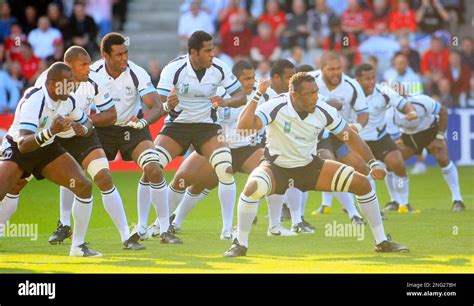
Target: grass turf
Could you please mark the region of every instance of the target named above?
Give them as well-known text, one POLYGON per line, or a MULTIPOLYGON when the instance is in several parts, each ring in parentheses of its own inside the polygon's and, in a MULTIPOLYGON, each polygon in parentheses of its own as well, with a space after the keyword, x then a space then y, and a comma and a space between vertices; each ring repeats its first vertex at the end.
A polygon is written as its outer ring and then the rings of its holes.
MULTIPOLYGON (((48 181, 32 181, 22 193, 18 210, 10 221, 15 224, 22 223, 38 224, 38 239, 33 242, 30 238, 8 237, 0 239, 0 273, 227 273, 415 273, 474 273, 474 209, 474 167, 459 167, 460 182, 467 210, 461 213, 451 213, 451 196, 439 168, 430 167, 428 173, 410 177, 410 203, 421 210, 421 214, 401 215, 395 212, 387 214, 388 220, 384 221, 386 232, 391 234, 394 240, 410 247, 412 251, 402 254, 378 254, 373 251, 374 243, 369 227, 365 226, 364 239, 360 241, 355 237, 329 237, 325 229, 327 225, 349 223, 348 217, 342 212, 340 204, 335 200, 332 214, 312 216, 310 212, 320 206, 320 192, 310 192, 305 219, 317 227, 316 234, 302 234, 295 237, 266 237, 268 223, 266 202, 260 206, 257 225, 253 226, 250 238, 250 248, 246 257, 230 259, 223 258, 222 254, 229 246, 230 242, 219 240, 221 225, 221 215, 216 189, 188 215, 183 225, 183 232, 178 236, 184 240, 184 245, 162 245, 157 239, 142 242, 148 248, 144 251, 122 250, 118 232, 102 206, 100 195, 96 187, 94 191, 95 203, 87 237, 91 247, 103 253, 104 258, 74 258, 68 256, 70 240, 61 245, 52 246, 47 243, 48 237, 55 228, 59 213, 59 188, 48 181)), ((136 189, 140 173, 114 173, 114 182, 122 196, 129 223, 137 221, 136 189)), ((389 200, 383 181, 379 181, 377 185, 381 207, 389 200)), ((239 173, 236 177, 239 193, 245 183, 247 176, 239 173)), ((152 207, 149 222, 153 221, 156 216, 152 207)), ((167 173, 167 181, 171 179, 173 173, 167 173)), ((291 226, 287 220, 283 226, 291 226)))

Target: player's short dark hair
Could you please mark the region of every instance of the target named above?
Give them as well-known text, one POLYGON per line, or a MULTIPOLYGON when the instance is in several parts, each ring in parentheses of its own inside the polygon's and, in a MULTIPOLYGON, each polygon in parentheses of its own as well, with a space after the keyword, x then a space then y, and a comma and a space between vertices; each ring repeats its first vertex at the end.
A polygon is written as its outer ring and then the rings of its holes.
POLYGON ((304 65, 301 65, 296 68, 296 72, 308 72, 316 70, 312 67, 313 66, 306 64, 302 64, 304 65))
POLYGON ((71 47, 67 49, 64 55, 64 61, 69 63, 73 62, 77 59, 79 55, 89 56, 88 52, 83 48, 79 46, 71 46, 71 47))
POLYGON ((276 75, 283 76, 285 69, 294 69, 295 67, 293 63, 286 59, 278 59, 280 60, 275 61, 272 66, 270 72, 270 77, 274 77, 276 75))
POLYGON ((315 78, 306 72, 297 72, 299 73, 295 73, 290 79, 289 83, 290 91, 297 91, 299 90, 302 83, 307 82, 315 82, 315 78))
POLYGON ((237 77, 239 77, 245 69, 246 70, 253 70, 254 68, 250 62, 246 60, 241 60, 239 61, 233 65, 232 69, 232 73, 237 77))
POLYGON ((71 72, 71 69, 66 63, 62 62, 56 62, 49 67, 47 75, 47 81, 51 81, 52 80, 57 81, 61 81, 61 80, 63 73, 71 72))
POLYGON ((363 63, 359 65, 358 65, 355 70, 355 76, 357 77, 361 76, 363 72, 370 71, 374 69, 374 67, 368 63, 363 63))
POLYGON ((208 33, 204 31, 195 31, 190 37, 188 40, 188 51, 189 55, 191 53, 191 49, 195 49, 198 53, 200 51, 203 46, 203 43, 207 41, 211 41, 213 39, 211 35, 208 33))
POLYGON ((116 32, 112 32, 107 34, 103 37, 101 41, 100 48, 102 54, 106 53, 110 55, 112 50, 112 46, 117 45, 121 45, 125 43, 125 37, 121 34, 116 32))
POLYGON ((328 61, 335 60, 340 60, 339 54, 333 51, 325 51, 321 57, 321 67, 324 67, 327 63, 328 61))

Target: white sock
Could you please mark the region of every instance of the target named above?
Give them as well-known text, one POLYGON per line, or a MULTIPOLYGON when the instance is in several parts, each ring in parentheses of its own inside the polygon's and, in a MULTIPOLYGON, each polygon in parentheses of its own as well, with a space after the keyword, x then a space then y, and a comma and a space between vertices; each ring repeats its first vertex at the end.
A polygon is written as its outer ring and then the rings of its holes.
POLYGON ((333 195, 336 197, 346 210, 348 214, 350 219, 351 219, 355 216, 361 217, 359 213, 356 208, 353 194, 348 192, 333 192, 333 195))
POLYGON ((204 189, 200 194, 199 196, 200 200, 204 198, 209 194, 210 190, 206 189, 204 189))
POLYGON ((160 234, 168 231, 169 227, 169 210, 167 192, 167 186, 164 178, 163 181, 157 184, 151 183, 150 181, 150 192, 151 198, 153 203, 158 217, 158 221, 160 226, 160 234))
POLYGON ((71 248, 77 247, 85 242, 85 238, 91 215, 92 211, 93 204, 93 200, 92 196, 89 198, 84 199, 76 196, 75 195, 72 209, 72 213, 74 221, 73 235, 72 238, 71 248))
POLYGON ((452 196, 452 201, 463 201, 463 199, 461 195, 458 176, 457 168, 452 161, 445 167, 440 169, 442 170, 443 176, 447 183, 451 192, 452 196))
POLYGON ((140 180, 138 185, 137 194, 138 221, 138 225, 139 229, 143 228, 147 228, 148 220, 149 213, 151 204, 151 199, 150 188, 149 183, 140 180))
POLYGON ((168 187, 168 202, 170 214, 172 212, 176 214, 176 210, 178 206, 182 201, 183 197, 185 193, 185 190, 175 190, 170 184, 168 187))
POLYGON ((113 221, 116 227, 119 232, 121 237, 121 241, 123 242, 130 238, 130 232, 121 197, 118 191, 115 186, 110 190, 101 192, 103 204, 105 209, 113 221))
POLYGON ((308 200, 309 192, 307 191, 302 193, 301 202, 301 215, 302 219, 304 217, 306 205, 308 200))
POLYGON ((0 227, 0 237, 4 236, 3 235, 3 229, 5 228, 6 224, 14 213, 16 212, 18 205, 19 199, 19 195, 14 195, 7 193, 3 200, 0 203, 0 225, 4 225, 0 227))
POLYGON ((258 201, 255 201, 247 197, 242 193, 239 200, 238 207, 238 222, 237 239, 240 245, 248 247, 249 234, 255 217, 258 211, 258 201))
POLYGON ((189 213, 196 205, 202 197, 201 196, 202 193, 197 195, 193 194, 190 193, 188 189, 186 191, 181 201, 181 202, 176 209, 175 213, 176 215, 174 221, 173 219, 173 224, 177 226, 177 227, 181 227, 181 225, 185 218, 189 213))
POLYGON ((387 240, 387 237, 385 235, 383 223, 381 217, 378 200, 374 189, 367 194, 362 196, 356 196, 359 206, 363 212, 371 228, 374 237, 377 245, 383 241, 387 240))
POLYGON ((74 200, 74 193, 69 189, 63 186, 60 186, 60 222, 64 225, 72 226, 71 225, 70 217, 74 200))
POLYGON ((285 195, 287 200, 288 208, 289 206, 292 222, 292 226, 294 226, 301 222, 302 222, 301 215, 302 217, 301 207, 301 203, 303 195, 301 190, 292 187, 287 189, 285 195))
POLYGON ((368 175, 367 177, 372 188, 376 193, 376 184, 374 180, 371 175, 368 175))
POLYGON ((219 181, 218 190, 218 194, 221 205, 222 216, 223 224, 223 230, 231 230, 232 228, 233 219, 235 203, 236 195, 236 185, 234 181, 232 184, 224 184, 219 181))
POLYGON ((322 205, 329 207, 332 207, 333 193, 331 192, 322 192, 322 205))
POLYGON ((409 202, 409 181, 408 177, 400 177, 395 174, 393 174, 393 182, 394 186, 393 186, 396 192, 398 200, 399 205, 404 206, 408 204, 409 202))
POLYGON ((398 202, 397 199, 397 195, 393 185, 393 179, 394 173, 390 171, 386 173, 387 174, 385 178, 386 187, 390 197, 390 201, 394 202, 392 201, 398 202))
POLYGON ((271 194, 273 195, 266 196, 266 199, 268 208, 269 224, 269 228, 272 228, 276 226, 279 226, 281 222, 281 213, 284 201, 285 201, 285 195, 271 194))

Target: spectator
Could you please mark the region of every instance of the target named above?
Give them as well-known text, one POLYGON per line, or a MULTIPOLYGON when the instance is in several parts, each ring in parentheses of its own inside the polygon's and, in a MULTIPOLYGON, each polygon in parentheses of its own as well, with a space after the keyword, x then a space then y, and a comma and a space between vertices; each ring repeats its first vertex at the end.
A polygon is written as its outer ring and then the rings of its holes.
POLYGON ((451 89, 451 93, 455 101, 458 101, 461 94, 467 92, 469 89, 469 81, 471 76, 471 72, 469 66, 462 62, 460 53, 456 51, 451 51, 449 57, 449 68, 444 74, 444 78, 448 80, 450 84, 451 89))
POLYGON ((387 82, 391 84, 399 83, 407 89, 409 94, 417 94, 423 92, 423 88, 421 79, 419 75, 413 71, 413 70, 409 65, 408 59, 406 55, 402 53, 399 53, 393 58, 392 63, 392 67, 385 71, 383 75, 383 79, 387 82))
POLYGON ((30 35, 28 34, 37 27, 38 21, 38 17, 37 10, 34 6, 30 5, 25 8, 25 21, 23 24, 23 30, 26 35, 30 35))
POLYGON ((257 80, 262 78, 267 80, 270 79, 271 63, 271 62, 267 60, 263 60, 259 62, 258 65, 256 72, 256 78, 257 80))
POLYGON ((234 66, 234 62, 232 58, 226 54, 221 52, 221 45, 216 42, 218 41, 214 42, 214 55, 217 59, 218 58, 228 65, 230 67, 234 66))
POLYGON ((32 86, 39 75, 41 73, 42 63, 41 59, 35 56, 32 47, 29 43, 24 43, 21 47, 21 56, 19 59, 21 66, 21 74, 27 81, 28 86, 32 86))
POLYGON ((161 71, 162 69, 160 64, 158 60, 155 60, 153 59, 149 61, 148 66, 148 73, 150 74, 151 80, 154 86, 157 87, 158 83, 159 83, 161 71))
POLYGON ((218 20, 220 28, 220 37, 224 36, 230 29, 231 25, 230 24, 230 19, 235 16, 240 16, 245 25, 247 21, 248 15, 246 11, 242 8, 240 4, 240 0, 229 0, 225 9, 219 12, 218 16, 218 20))
POLYGON ((363 30, 367 28, 368 22, 368 13, 361 8, 359 4, 358 0, 348 0, 348 7, 341 16, 341 22, 342 28, 345 32, 354 34, 359 35, 363 30))
POLYGON ((68 29, 69 24, 68 20, 62 13, 60 6, 56 3, 52 3, 48 5, 47 10, 47 15, 50 21, 52 27, 58 29, 61 33, 63 37, 66 37, 68 29))
POLYGON ((108 33, 112 31, 112 5, 115 0, 87 0, 86 5, 86 11, 87 15, 92 16, 95 22, 99 29, 100 33, 100 39, 108 33))
POLYGON ((0 67, 2 67, 6 60, 6 53, 4 43, 3 45, 0 41, 0 67))
POLYGON ((332 50, 344 54, 349 62, 349 66, 351 67, 360 63, 361 59, 360 53, 357 51, 358 43, 356 36, 352 33, 348 33, 343 30, 339 19, 336 18, 331 21, 331 30, 330 34, 325 41, 323 47, 324 50, 332 50))
POLYGON ((443 105, 446 107, 459 107, 459 104, 457 100, 453 98, 451 85, 448 79, 444 78, 440 78, 437 85, 437 90, 435 94, 439 96, 438 101, 443 105))
POLYGON ((229 32, 228 30, 221 38, 221 42, 222 52, 226 54, 232 58, 235 63, 241 59, 250 57, 250 45, 252 38, 252 34, 249 28, 245 26, 245 21, 243 16, 238 14, 234 14, 229 18, 230 24, 229 32))
POLYGON ((22 67, 19 61, 13 61, 9 63, 8 68, 9 73, 11 77, 15 83, 20 93, 20 96, 22 96, 24 92, 27 88, 27 81, 22 75, 22 67))
POLYGON ((397 9, 391 12, 389 18, 389 30, 397 34, 398 35, 402 35, 407 34, 411 32, 416 32, 417 28, 417 24, 415 11, 411 9, 407 0, 398 0, 397 9))
POLYGON ((115 20, 117 20, 118 26, 118 31, 122 32, 124 29, 124 25, 126 22, 127 13, 128 7, 128 0, 115 0, 112 8, 112 12, 115 20))
POLYGON ((421 0, 421 4, 416 12, 416 20, 419 27, 422 32, 429 33, 431 34, 435 32, 444 28, 444 22, 449 22, 449 14, 443 7, 438 0, 421 0))
POLYGON ((466 12, 465 0, 440 0, 440 2, 444 9, 448 12, 450 16, 449 19, 450 23, 449 30, 452 33, 458 33, 459 27, 460 24, 464 22, 463 14, 466 12))
POLYGON ((77 2, 74 6, 73 10, 73 14, 70 18, 69 22, 70 26, 69 32, 67 36, 67 45, 76 45, 84 47, 93 59, 98 52, 97 38, 98 32, 97 25, 92 17, 86 14, 85 6, 82 2, 77 2))
POLYGON ((251 59, 254 61, 259 62, 263 60, 268 60, 273 61, 277 60, 280 56, 281 50, 278 39, 272 34, 272 29, 270 24, 263 22, 258 25, 258 36, 253 37, 251 44, 251 59))
POLYGON ((0 6, 0 41, 2 41, 8 36, 10 32, 10 28, 13 23, 17 22, 17 20, 15 17, 11 16, 11 8, 9 3, 7 2, 3 2, 0 6))
POLYGON ((198 30, 202 30, 212 35, 215 33, 215 29, 210 17, 207 13, 201 10, 199 1, 193 1, 190 6, 190 11, 181 16, 179 20, 178 31, 182 44, 182 48, 187 49, 187 41, 191 34, 198 30))
POLYGON ((292 13, 287 15, 286 19, 287 19, 286 29, 282 32, 283 47, 290 49, 295 46, 298 46, 306 50, 307 46, 306 42, 309 34, 308 25, 308 15, 306 11, 306 6, 303 0, 294 0, 292 4, 292 13))
POLYGON ((341 16, 348 6, 348 4, 347 0, 327 0, 327 3, 331 10, 334 11, 337 16, 341 16))
POLYGON ((268 0, 266 4, 266 11, 264 15, 260 16, 259 20, 259 24, 266 23, 270 24, 273 36, 280 37, 286 25, 286 17, 284 11, 281 10, 278 0, 268 0))
POLYGON ((62 36, 60 32, 56 28, 51 28, 49 18, 43 15, 38 21, 38 28, 30 32, 28 36, 28 41, 33 48, 35 56, 36 56, 43 60, 54 57, 57 52, 58 48, 62 48, 62 36))
POLYGON ((461 50, 462 62, 466 63, 470 68, 472 70, 474 70, 474 42, 472 38, 471 37, 467 37, 462 40, 461 50))
POLYGON ((6 57, 8 62, 17 60, 20 56, 20 46, 27 41, 27 37, 22 31, 21 25, 18 23, 13 23, 10 30, 10 34, 5 40, 5 45, 6 57))
POLYGON ((470 79, 469 82, 469 91, 466 93, 461 95, 460 98, 460 106, 463 107, 474 107, 474 74, 472 74, 470 79))
POLYGON ((333 10, 328 7, 325 0, 316 0, 315 9, 311 9, 308 13, 308 20, 310 35, 308 38, 308 48, 313 49, 322 47, 325 39, 329 36, 330 32, 330 25, 331 21, 337 18, 337 17, 333 10))
POLYGON ((368 23, 368 27, 365 31, 365 34, 371 36, 378 36, 387 34, 389 31, 389 16, 390 10, 387 4, 387 0, 374 0, 373 5, 373 11, 369 13, 368 23))
POLYGON ((291 50, 291 52, 290 57, 286 58, 296 67, 302 65, 303 63, 305 52, 305 51, 302 47, 298 46, 294 46, 291 50))
POLYGON ((15 82, 5 70, 0 69, 0 113, 14 113, 18 102, 20 99, 20 92, 15 82))
POLYGON ((409 62, 409 66, 417 73, 421 72, 420 71, 420 56, 418 52, 410 47, 409 40, 405 37, 401 37, 399 40, 400 45, 400 49, 399 53, 400 53, 404 54, 407 58, 409 62))
POLYGON ((431 45, 430 50, 426 51, 422 58, 421 65, 421 72, 426 81, 425 82, 427 93, 431 93, 435 85, 439 80, 443 74, 449 69, 449 51, 444 47, 443 43, 439 37, 433 36, 431 41, 431 45))

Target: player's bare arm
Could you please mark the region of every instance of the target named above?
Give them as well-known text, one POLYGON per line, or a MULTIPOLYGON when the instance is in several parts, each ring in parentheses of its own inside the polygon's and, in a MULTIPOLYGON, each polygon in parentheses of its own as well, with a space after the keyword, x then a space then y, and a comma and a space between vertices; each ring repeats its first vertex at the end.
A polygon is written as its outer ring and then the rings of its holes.
POLYGON ((114 125, 117 119, 117 114, 115 106, 110 108, 104 111, 97 113, 93 116, 91 117, 92 123, 94 126, 99 127, 105 127, 114 125))
POLYGON ((214 96, 210 98, 213 107, 226 107, 237 108, 245 104, 246 102, 246 97, 245 92, 241 86, 240 88, 235 91, 231 94, 230 95, 231 97, 225 99, 219 96, 214 96))
POLYGON ((56 134, 70 129, 73 123, 72 119, 61 117, 63 116, 57 116, 52 123, 51 127, 40 132, 36 134, 31 131, 27 130, 20 130, 20 137, 18 147, 21 153, 27 153, 32 152, 38 149, 41 145, 52 137, 56 134))
POLYGON ((427 147, 428 150, 435 152, 442 149, 446 144, 445 139, 445 133, 447 128, 448 114, 446 107, 442 106, 441 105, 441 109, 439 113, 438 130, 438 132, 436 137, 427 147))

